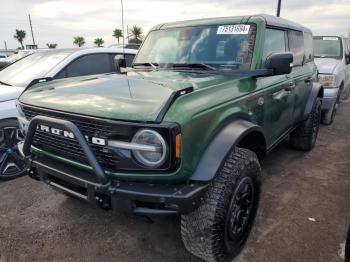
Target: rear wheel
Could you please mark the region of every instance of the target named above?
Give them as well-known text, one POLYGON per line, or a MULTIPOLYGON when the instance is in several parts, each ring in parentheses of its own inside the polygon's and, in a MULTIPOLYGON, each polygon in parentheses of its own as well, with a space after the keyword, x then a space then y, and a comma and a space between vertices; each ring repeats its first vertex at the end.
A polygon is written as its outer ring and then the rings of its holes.
POLYGON ((228 156, 215 178, 211 183, 199 208, 190 214, 182 215, 181 220, 181 229, 182 239, 186 249, 194 255, 206 261, 214 262, 228 261, 238 254, 243 247, 249 235, 257 210, 259 199, 261 175, 261 171, 259 162, 255 153, 249 150, 241 148, 235 148, 228 156))
POLYGON ((315 145, 319 129, 320 122, 321 118, 321 102, 319 98, 317 98, 314 103, 312 110, 309 115, 307 119, 302 122, 290 135, 290 144, 295 148, 304 151, 308 151, 312 149, 315 145))
POLYGON ((10 119, 0 121, 0 180, 4 180, 13 179, 26 174, 26 168, 25 163, 23 158, 19 153, 17 144, 21 139, 19 131, 19 126, 17 120, 10 119))

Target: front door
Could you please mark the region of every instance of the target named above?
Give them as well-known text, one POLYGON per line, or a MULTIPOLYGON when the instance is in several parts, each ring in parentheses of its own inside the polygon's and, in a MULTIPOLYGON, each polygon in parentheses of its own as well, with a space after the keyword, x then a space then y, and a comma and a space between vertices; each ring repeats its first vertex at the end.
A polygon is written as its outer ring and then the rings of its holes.
POLYGON ((275 76, 260 78, 259 81, 265 91, 264 100, 265 98, 265 130, 269 146, 272 145, 288 131, 292 125, 293 121, 292 119, 294 106, 295 84, 294 80, 288 75, 278 75, 280 76, 275 76))

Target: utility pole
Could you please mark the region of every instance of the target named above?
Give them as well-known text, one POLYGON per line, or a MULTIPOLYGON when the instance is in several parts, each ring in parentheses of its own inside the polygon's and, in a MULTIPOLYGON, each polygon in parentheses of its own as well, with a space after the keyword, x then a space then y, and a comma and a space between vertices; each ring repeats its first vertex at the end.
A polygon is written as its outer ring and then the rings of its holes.
POLYGON ((7 44, 5 40, 4 43, 6 52, 8 49, 7 48, 7 44))
POLYGON ((33 44, 34 46, 35 44, 35 43, 33 31, 31 19, 30 14, 27 16, 29 16, 29 20, 31 31, 32 38, 33 44))
POLYGON ((128 32, 129 32, 128 28, 128 24, 127 26, 127 39, 128 41, 127 42, 129 43, 129 33, 128 32))
POLYGON ((277 17, 280 17, 281 1, 282 0, 278 0, 277 14, 277 17))

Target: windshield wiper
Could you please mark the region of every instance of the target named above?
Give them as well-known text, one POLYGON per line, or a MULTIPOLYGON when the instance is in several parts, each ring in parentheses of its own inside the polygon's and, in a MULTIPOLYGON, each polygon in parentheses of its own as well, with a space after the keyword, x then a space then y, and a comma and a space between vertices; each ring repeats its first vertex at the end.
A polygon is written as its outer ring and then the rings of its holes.
POLYGON ((180 63, 178 64, 172 64, 171 67, 174 68, 184 67, 185 68, 196 68, 212 70, 212 71, 217 70, 216 68, 210 65, 203 63, 186 63, 180 64, 180 63))
POLYGON ((13 86, 10 84, 6 83, 2 81, 0 81, 0 84, 2 85, 9 86, 13 86))
POLYGON ((154 69, 157 69, 158 67, 158 63, 154 63, 148 62, 146 63, 137 63, 133 64, 133 68, 135 66, 150 66, 154 69))

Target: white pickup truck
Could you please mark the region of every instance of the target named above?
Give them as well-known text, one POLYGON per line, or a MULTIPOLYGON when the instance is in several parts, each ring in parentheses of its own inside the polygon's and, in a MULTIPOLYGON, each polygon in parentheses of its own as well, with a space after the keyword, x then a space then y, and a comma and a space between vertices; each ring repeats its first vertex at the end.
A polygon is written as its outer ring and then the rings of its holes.
POLYGON ((332 123, 334 119, 339 103, 341 99, 348 99, 350 94, 350 43, 347 38, 340 36, 314 36, 314 51, 315 61, 318 71, 318 79, 324 89, 324 96, 322 106, 323 113, 322 118, 322 123, 328 125, 332 123))

